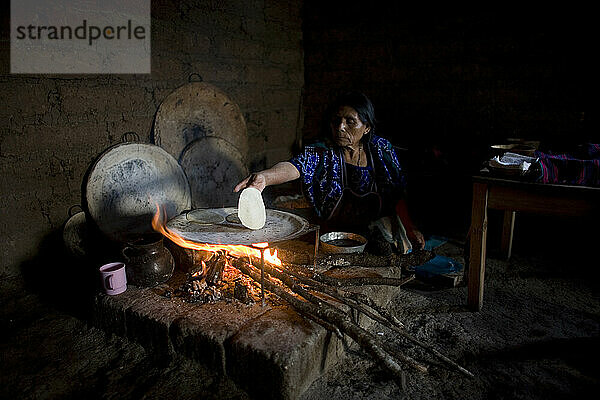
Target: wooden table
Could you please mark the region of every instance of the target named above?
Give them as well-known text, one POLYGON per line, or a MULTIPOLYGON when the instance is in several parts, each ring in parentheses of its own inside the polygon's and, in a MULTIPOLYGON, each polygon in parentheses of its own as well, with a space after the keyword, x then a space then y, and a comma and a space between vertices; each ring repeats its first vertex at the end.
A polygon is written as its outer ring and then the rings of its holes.
POLYGON ((482 309, 486 255, 487 217, 487 209, 504 210, 504 217, 501 249, 507 258, 511 255, 512 240, 515 216, 516 211, 553 215, 574 216, 600 216, 600 188, 596 187, 577 186, 535 183, 509 179, 484 176, 473 176, 473 187, 472 214, 470 232, 470 252, 468 268, 468 307, 477 311, 482 309))

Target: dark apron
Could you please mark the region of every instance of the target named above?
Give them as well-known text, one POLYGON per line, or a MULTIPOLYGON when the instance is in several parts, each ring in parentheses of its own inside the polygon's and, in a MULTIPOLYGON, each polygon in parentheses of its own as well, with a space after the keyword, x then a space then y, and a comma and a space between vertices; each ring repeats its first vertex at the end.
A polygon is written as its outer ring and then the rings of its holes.
POLYGON ((361 195, 352 190, 347 183, 347 176, 346 165, 341 149, 339 154, 341 162, 342 193, 329 217, 325 220, 324 227, 329 230, 338 230, 365 231, 370 223, 380 217, 382 206, 382 200, 377 190, 375 175, 375 167, 369 145, 367 151, 373 172, 371 187, 367 193, 361 195))

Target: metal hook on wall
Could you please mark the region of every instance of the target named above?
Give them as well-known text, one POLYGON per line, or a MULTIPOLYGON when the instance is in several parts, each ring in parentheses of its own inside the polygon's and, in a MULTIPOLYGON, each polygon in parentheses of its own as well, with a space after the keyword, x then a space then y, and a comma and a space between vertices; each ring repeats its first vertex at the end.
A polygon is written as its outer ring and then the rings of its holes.
POLYGON ((203 82, 203 79, 201 75, 197 73, 191 73, 188 77, 188 82, 203 82), (197 77, 197 79, 192 79, 195 77, 197 77))
POLYGON ((68 210, 68 216, 71 217, 76 214, 75 209, 76 211, 78 207, 79 209, 78 213, 79 212, 83 211, 83 208, 78 204, 74 204, 76 205, 72 205, 68 210))
POLYGON ((127 131, 129 132, 125 132, 121 137, 121 139, 123 143, 134 142, 139 142, 140 140, 139 136, 136 132, 132 131, 127 131))

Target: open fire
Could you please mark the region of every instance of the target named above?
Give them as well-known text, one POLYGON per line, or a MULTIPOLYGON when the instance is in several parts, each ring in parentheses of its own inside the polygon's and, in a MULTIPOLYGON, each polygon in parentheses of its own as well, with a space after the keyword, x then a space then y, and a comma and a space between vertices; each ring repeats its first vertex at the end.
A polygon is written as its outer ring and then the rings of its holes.
POLYGON ((166 214, 157 204, 157 210, 152 220, 152 226, 154 230, 160 233, 179 247, 207 252, 210 256, 199 262, 189 274, 186 282, 173 293, 168 293, 167 297, 173 295, 184 298, 189 302, 206 302, 217 301, 225 297, 234 297, 245 303, 262 299, 264 305, 264 290, 262 286, 258 289, 255 282, 232 265, 233 260, 242 257, 261 259, 275 266, 282 266, 282 261, 278 258, 277 250, 270 251, 268 243, 256 243, 251 246, 239 245, 196 243, 183 238, 166 226, 166 214))
POLYGON ((259 259, 261 258, 261 248, 264 249, 264 257, 265 261, 277 266, 281 266, 282 262, 278 257, 276 248, 272 253, 268 243, 254 243, 252 247, 241 245, 217 244, 210 244, 196 243, 185 239, 166 227, 166 216, 164 211, 157 204, 157 211, 152 220, 152 228, 176 244, 184 248, 207 251, 214 253, 224 250, 232 256, 236 257, 253 256, 259 259))

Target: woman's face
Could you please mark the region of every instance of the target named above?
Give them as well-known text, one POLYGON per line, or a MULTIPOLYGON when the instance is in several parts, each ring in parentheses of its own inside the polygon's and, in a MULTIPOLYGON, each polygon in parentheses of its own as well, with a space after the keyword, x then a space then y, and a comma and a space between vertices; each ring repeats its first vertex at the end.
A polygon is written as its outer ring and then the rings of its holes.
POLYGON ((362 121, 360 119, 357 112, 354 108, 347 106, 342 106, 334 114, 331 121, 331 126, 333 138, 337 145, 344 147, 353 147, 357 146, 362 137, 369 132, 370 127, 362 121))

